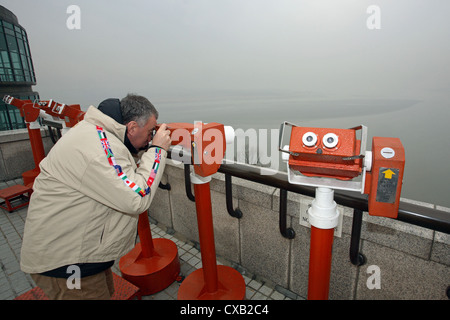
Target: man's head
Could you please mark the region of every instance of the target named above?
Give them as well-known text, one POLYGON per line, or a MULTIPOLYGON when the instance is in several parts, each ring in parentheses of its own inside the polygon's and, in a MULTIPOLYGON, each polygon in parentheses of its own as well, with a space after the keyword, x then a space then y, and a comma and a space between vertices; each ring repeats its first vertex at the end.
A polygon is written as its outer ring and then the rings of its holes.
POLYGON ((145 97, 133 94, 129 94, 120 101, 121 111, 123 120, 123 124, 127 127, 127 137, 136 150, 146 147, 151 140, 153 131, 157 123, 158 113, 157 111, 150 101, 145 97))

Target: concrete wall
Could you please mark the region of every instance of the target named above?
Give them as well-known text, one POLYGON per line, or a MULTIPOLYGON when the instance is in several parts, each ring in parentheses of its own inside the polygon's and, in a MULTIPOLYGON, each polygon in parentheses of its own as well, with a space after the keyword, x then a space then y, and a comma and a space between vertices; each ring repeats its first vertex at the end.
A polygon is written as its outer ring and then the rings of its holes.
MULTIPOLYGON (((33 169, 35 166, 27 129, 17 129, 19 130, 4 131, 0 131, 0 181, 8 181, 16 178, 20 178, 23 172, 33 169)), ((47 130, 41 129, 41 135, 43 139, 44 148, 46 155, 53 145, 53 144, 48 134, 47 130)))
MULTIPOLYGON (((360 249, 367 259, 367 263, 359 267, 352 265, 349 259, 350 240, 353 209, 340 207, 343 217, 341 237, 334 237, 332 269, 330 284, 330 299, 447 299, 446 291, 450 283, 450 235, 411 225, 399 221, 378 217, 372 217, 364 212, 360 249), (379 269, 381 289, 369 289, 377 272, 371 268, 379 269)), ((310 229, 299 224, 300 211, 305 211, 313 199, 289 192, 288 197, 288 225, 296 231, 296 237, 292 240, 285 239, 279 232, 279 190, 274 188, 233 177, 233 198, 234 207, 239 207, 243 213, 243 217, 239 219, 231 217, 226 210, 224 176, 218 172, 211 181, 211 191, 216 249, 217 256, 234 262, 234 266, 256 277, 285 289, 294 296, 307 297, 309 257, 310 229)), ((185 194, 183 166, 171 162, 166 167, 163 182, 170 182, 171 191, 159 189, 150 210, 150 215, 158 224, 191 241, 198 243, 198 232, 195 203, 190 201, 185 194)))

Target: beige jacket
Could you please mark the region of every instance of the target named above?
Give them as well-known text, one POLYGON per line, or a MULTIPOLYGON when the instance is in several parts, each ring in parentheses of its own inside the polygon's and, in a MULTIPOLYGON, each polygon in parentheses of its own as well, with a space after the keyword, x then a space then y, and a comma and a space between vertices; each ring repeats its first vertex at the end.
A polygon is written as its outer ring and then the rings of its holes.
POLYGON ((158 187, 165 165, 167 153, 162 149, 153 147, 142 155, 138 169, 131 154, 124 144, 125 126, 120 124, 94 107, 90 107, 83 120, 62 137, 54 146, 47 156, 40 164, 41 172, 35 181, 26 220, 21 255, 21 269, 28 273, 40 273, 73 263, 105 262, 117 259, 133 248, 136 236, 138 215, 148 209, 158 187), (103 127, 116 161, 128 178, 143 189, 147 186, 147 182, 155 162, 156 152, 161 151, 161 160, 149 194, 142 197, 121 179, 114 168, 109 162, 101 142, 96 125, 103 127))

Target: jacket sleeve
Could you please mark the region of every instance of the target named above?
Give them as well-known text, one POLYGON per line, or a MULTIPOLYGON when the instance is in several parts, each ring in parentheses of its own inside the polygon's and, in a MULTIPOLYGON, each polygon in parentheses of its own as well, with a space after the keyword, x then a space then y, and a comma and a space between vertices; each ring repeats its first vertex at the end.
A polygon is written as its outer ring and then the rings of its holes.
POLYGON ((126 214, 137 215, 145 211, 149 208, 159 184, 164 170, 167 153, 163 148, 152 147, 143 154, 138 168, 134 165, 128 152, 119 152, 114 154, 115 165, 110 163, 104 153, 92 159, 83 175, 79 191, 99 202, 115 210, 126 214))

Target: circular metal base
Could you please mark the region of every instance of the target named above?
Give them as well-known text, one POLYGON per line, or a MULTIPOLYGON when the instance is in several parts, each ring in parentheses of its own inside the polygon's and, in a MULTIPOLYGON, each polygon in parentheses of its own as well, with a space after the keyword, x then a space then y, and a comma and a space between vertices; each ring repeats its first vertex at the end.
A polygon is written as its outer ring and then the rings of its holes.
POLYGON ((178 300, 244 300, 246 289, 245 282, 241 274, 233 268, 221 265, 217 265, 218 283, 218 289, 214 292, 207 292, 204 279, 203 268, 198 269, 187 276, 180 286, 178 292, 178 300))
POLYGON ((142 253, 141 244, 139 243, 128 253, 120 259, 119 266, 123 278, 128 281, 139 287, 141 295, 149 295, 161 291, 166 288, 176 280, 180 272, 180 264, 178 256, 177 246, 170 240, 161 238, 153 239, 154 253, 153 257, 142 257, 142 253))

